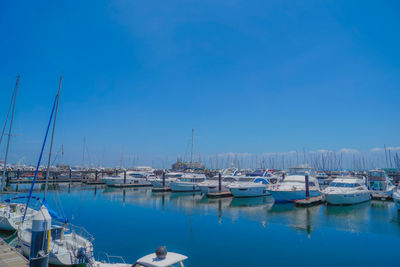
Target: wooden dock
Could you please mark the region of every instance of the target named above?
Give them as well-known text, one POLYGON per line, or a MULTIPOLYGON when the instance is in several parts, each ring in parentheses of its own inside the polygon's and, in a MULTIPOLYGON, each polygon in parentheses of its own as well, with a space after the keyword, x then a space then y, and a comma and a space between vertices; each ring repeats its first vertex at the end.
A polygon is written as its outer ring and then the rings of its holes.
POLYGON ((324 200, 322 196, 318 196, 316 197, 312 197, 307 199, 295 200, 295 205, 298 206, 305 207, 315 205, 321 204, 324 200))
POLYGON ((15 248, 10 247, 4 240, 0 238, 0 266, 3 267, 25 267, 29 266, 29 264, 28 260, 24 257, 18 252, 17 252, 15 248))

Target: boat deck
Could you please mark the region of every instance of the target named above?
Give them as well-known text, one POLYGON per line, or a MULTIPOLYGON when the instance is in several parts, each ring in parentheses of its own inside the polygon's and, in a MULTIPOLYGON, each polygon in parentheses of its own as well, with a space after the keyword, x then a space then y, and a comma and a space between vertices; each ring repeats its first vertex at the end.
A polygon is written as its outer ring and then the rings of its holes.
POLYGON ((24 267, 29 266, 28 260, 19 253, 13 248, 12 248, 2 239, 0 239, 0 266, 3 267, 24 267))

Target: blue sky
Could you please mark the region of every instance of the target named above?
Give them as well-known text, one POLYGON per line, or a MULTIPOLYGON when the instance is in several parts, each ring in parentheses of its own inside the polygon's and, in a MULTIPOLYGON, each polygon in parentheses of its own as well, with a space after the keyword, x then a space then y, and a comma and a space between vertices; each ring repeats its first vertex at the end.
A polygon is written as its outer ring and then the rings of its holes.
POLYGON ((154 157, 172 160, 187 153, 192 127, 196 137, 196 154, 211 155, 218 153, 258 153, 328 149, 337 151, 345 147, 367 152, 374 147, 399 146, 400 54, 399 17, 400 5, 397 1, 293 1, 140 1, 2 1, 0 8, 0 86, 2 94, 0 101, 0 117, 3 124, 16 75, 22 75, 16 111, 15 136, 12 141, 11 160, 16 161, 24 157, 26 162, 34 162, 37 158, 60 74, 64 76, 55 144, 56 151, 64 144, 64 161, 78 165, 82 160, 82 143, 85 135, 91 160, 112 165, 118 163, 121 157, 139 157, 138 163, 149 164, 154 157))

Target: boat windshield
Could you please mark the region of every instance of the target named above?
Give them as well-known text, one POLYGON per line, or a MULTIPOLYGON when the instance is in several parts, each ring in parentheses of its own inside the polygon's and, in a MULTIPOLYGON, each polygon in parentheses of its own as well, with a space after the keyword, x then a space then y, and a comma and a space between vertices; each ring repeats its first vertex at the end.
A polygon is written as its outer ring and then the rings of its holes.
POLYGON ((369 171, 369 176, 376 177, 383 177, 381 178, 385 177, 385 172, 383 171, 369 171))
POLYGON ((341 187, 352 188, 361 186, 360 184, 356 183, 343 183, 337 182, 333 182, 328 186, 333 187, 341 187))

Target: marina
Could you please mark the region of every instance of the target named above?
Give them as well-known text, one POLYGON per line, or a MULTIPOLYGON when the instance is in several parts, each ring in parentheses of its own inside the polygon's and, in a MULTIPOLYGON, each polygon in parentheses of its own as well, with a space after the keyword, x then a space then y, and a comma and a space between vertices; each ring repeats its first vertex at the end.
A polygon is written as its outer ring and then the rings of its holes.
MULTIPOLYGON (((339 257, 326 262, 332 250, 349 260, 346 264, 387 265, 396 265, 397 245, 400 240, 400 214, 397 210, 394 202, 373 200, 368 202, 350 206, 330 206, 323 204, 307 207, 297 207, 293 204, 275 204, 271 196, 251 198, 224 198, 216 199, 208 198, 197 192, 180 193, 168 192, 152 192, 152 188, 117 188, 71 184, 60 184, 59 190, 49 190, 48 200, 54 207, 56 202, 62 201, 65 215, 76 225, 84 225, 86 230, 94 236, 93 246, 96 260, 104 260, 105 254, 122 256, 126 262, 132 262, 161 245, 167 245, 167 249, 188 255, 186 266, 202 266, 206 265, 219 266, 242 266, 249 262, 245 255, 253 254, 252 266, 267 266, 265 254, 268 258, 268 265, 292 266, 289 257, 296 257, 298 264, 306 264, 307 258, 301 256, 306 251, 314 251, 315 255, 313 264, 333 266, 344 263, 339 257), (350 257, 356 252, 364 256, 356 258, 350 257), (374 256, 383 253, 388 256, 379 259, 374 256), (374 246, 378 241, 381 246, 374 246), (154 235, 158 238, 147 238, 154 235)), ((29 187, 20 187, 20 193, 24 193, 29 187)), ((36 192, 38 194, 42 191, 39 186, 36 192)))

